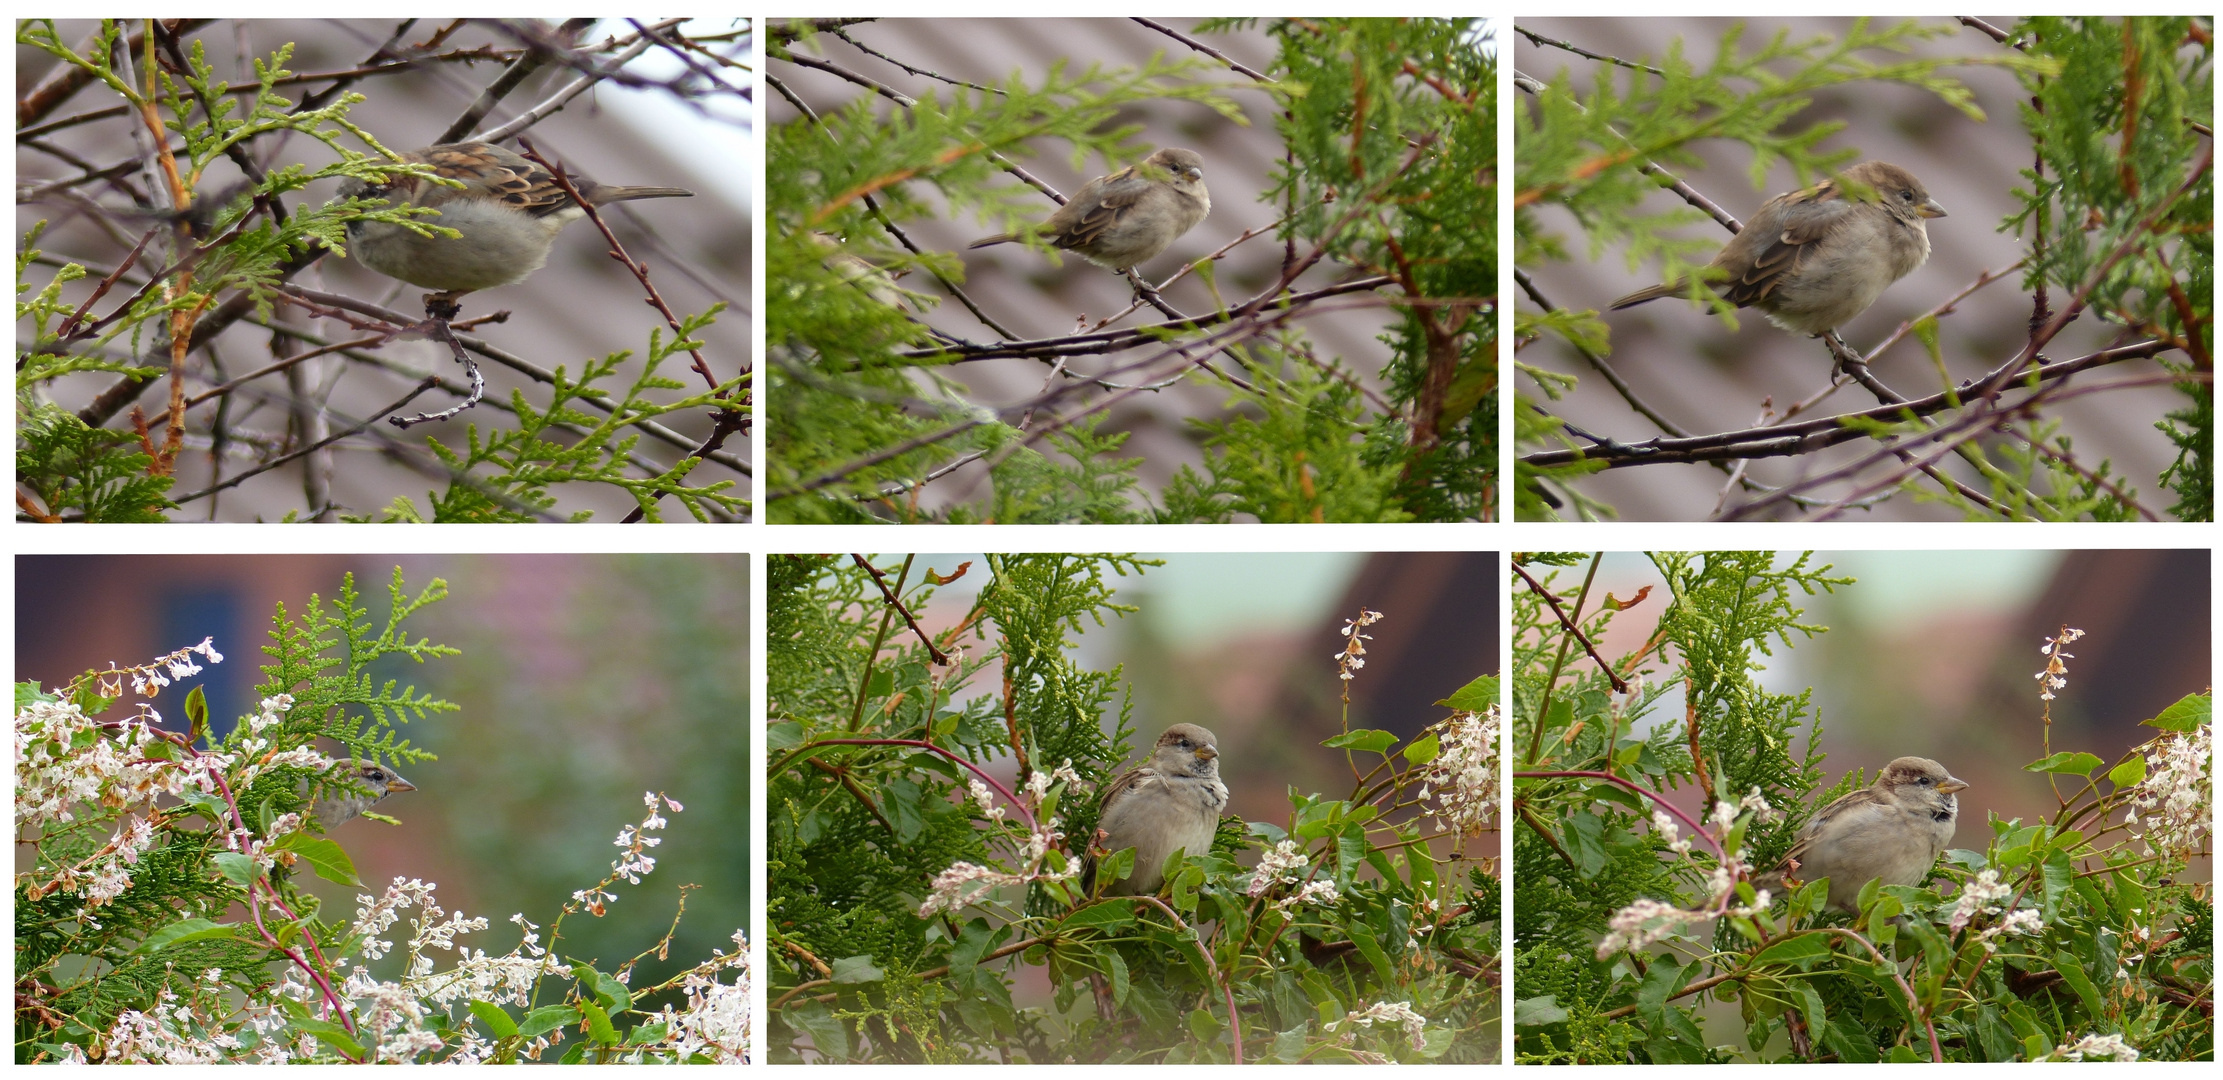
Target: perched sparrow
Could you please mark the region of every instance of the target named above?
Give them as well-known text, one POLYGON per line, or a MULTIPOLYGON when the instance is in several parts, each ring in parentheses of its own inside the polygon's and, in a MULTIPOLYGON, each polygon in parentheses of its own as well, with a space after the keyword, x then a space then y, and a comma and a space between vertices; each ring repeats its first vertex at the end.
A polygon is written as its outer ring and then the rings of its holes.
POLYGON ((366 795, 344 790, 335 790, 313 805, 310 812, 327 832, 356 817, 391 793, 416 790, 415 786, 390 769, 374 764, 357 763, 354 768, 356 781, 369 790, 366 795))
POLYGON ((1829 878, 1829 905, 1841 911, 1856 912, 1858 892, 1871 880, 1898 885, 1920 885, 1955 833, 1957 812, 1955 793, 1969 786, 1932 759, 1910 756, 1892 760, 1868 788, 1847 793, 1811 817, 1777 870, 1755 880, 1756 887, 1780 888, 1789 877, 1803 882, 1829 878))
MULTIPOLYGON (((1848 168, 1841 176, 1873 189, 1872 196, 1856 199, 1835 180, 1768 200, 1711 262, 1706 278, 1721 295, 1738 307, 1758 307, 1781 329, 1818 336, 1846 323, 1870 306, 1886 287, 1925 263, 1930 250, 1924 219, 1948 216, 1917 179, 1899 166, 1871 160, 1848 168)), ((1688 280, 1641 289, 1610 304, 1615 310, 1688 291, 1688 280)))
MULTIPOLYGON (((1152 895, 1163 885, 1163 865, 1177 847, 1194 857, 1209 852, 1221 812, 1228 804, 1228 790, 1218 775, 1216 739, 1211 732, 1191 724, 1176 724, 1161 735, 1148 762, 1125 773, 1104 789, 1098 824, 1098 845, 1110 853, 1133 847, 1136 853, 1130 877, 1109 884, 1107 895, 1152 895)), ((1094 862, 1088 866, 1082 888, 1093 889, 1094 862)))
MULTIPOLYGON (((585 216, 585 211, 566 194, 549 171, 507 149, 481 142, 435 145, 400 156, 406 163, 431 165, 440 177, 464 182, 462 188, 437 184, 423 177, 395 174, 383 186, 351 178, 340 187, 340 197, 382 198, 396 204, 437 208, 439 216, 418 219, 426 224, 459 230, 461 238, 422 235, 398 224, 357 220, 346 227, 354 255, 373 270, 417 286, 446 293, 449 300, 462 293, 517 283, 543 266, 562 227, 585 216)), ((690 190, 668 187, 608 187, 575 175, 569 178, 586 201, 597 207, 618 201, 691 195, 690 190)))
MULTIPOLYGON (((1140 164, 1090 181, 1034 231, 1057 248, 1074 251, 1096 264, 1121 273, 1156 256, 1207 216, 1211 201, 1204 183, 1201 155, 1188 149, 1168 148, 1157 151, 1140 164)), ((1021 240, 1023 233, 1001 233, 972 242, 970 249, 1021 240)))

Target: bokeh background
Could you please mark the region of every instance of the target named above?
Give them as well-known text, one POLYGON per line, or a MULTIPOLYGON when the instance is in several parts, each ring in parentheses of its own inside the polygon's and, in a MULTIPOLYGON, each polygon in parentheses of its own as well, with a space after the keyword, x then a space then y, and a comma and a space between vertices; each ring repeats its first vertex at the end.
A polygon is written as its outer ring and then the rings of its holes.
MULTIPOLYGON (((2211 555, 2204 549, 1816 552, 1811 562, 1857 582, 1803 600, 1803 623, 1827 626, 1829 631, 1775 650, 1759 680, 1772 693, 1794 693, 1811 686, 1823 730, 1825 785, 1857 767, 1873 774, 1895 756, 1933 757, 1972 786, 1959 797, 1963 815, 1952 847, 1980 850, 1987 841, 1986 814, 2032 821, 2058 809, 2045 777, 2022 769, 2045 755, 2036 675, 2045 665, 2038 647, 2065 625, 2087 631, 2069 650, 2068 685, 2051 704, 2053 750, 2089 750, 2109 761, 2160 732, 2138 726, 2176 700, 2212 686, 2211 555)), ((1599 647, 1609 657, 1626 655, 1647 641, 1668 598, 1661 578, 1643 553, 1611 552, 1601 564, 1591 595, 1631 596, 1646 585, 1656 586, 1648 599, 1617 615, 1599 647)), ((1655 705, 1647 722, 1680 727, 1684 713, 1679 688, 1655 705)), ((1562 583, 1581 580, 1578 568, 1560 573, 1562 583)))
MULTIPOLYGON (((729 307, 703 335, 706 357, 724 378, 750 362, 753 177, 761 153, 749 109, 712 98, 701 112, 653 87, 629 87, 607 80, 531 128, 527 135, 548 158, 601 183, 684 186, 696 196, 616 204, 605 218, 675 311, 685 316, 724 301, 729 307)), ((636 356, 615 378, 629 381, 652 331, 665 325, 590 223, 578 222, 560 236, 546 266, 524 283, 471 294, 461 302, 465 319, 508 309, 511 319, 467 331, 549 370, 628 349, 636 356)), ((288 70, 301 74, 355 69, 400 30, 404 44, 424 43, 449 21, 253 19, 214 22, 187 37, 203 44, 218 77, 237 85, 257 78, 251 62, 291 43, 288 70)), ((364 79, 350 88, 367 96, 348 116, 393 151, 415 150, 436 140, 503 71, 501 61, 425 63, 404 72, 364 79)), ((452 420, 397 432, 385 425, 333 446, 325 489, 332 506, 363 515, 380 509, 400 493, 424 501, 426 488, 447 486, 406 464, 389 446, 421 446, 428 435, 455 446, 468 423, 514 428, 515 420, 482 407, 452 420)), ((398 374, 335 354, 306 361, 299 384, 333 410, 333 431, 390 403, 426 371, 461 378, 445 346, 412 337, 373 352, 410 370, 398 374)), ((129 248, 139 229, 122 242, 67 199, 19 205, 17 230, 49 220, 39 245, 55 263, 73 260, 104 267, 64 292, 80 302, 129 248)), ((79 170, 35 144, 48 144, 103 167, 137 157, 123 126, 112 121, 68 127, 26 142, 19 131, 15 164, 18 187, 76 175, 79 170)), ((327 454, 320 453, 177 511, 181 519, 261 520, 304 508, 305 470, 327 454)), ((418 317, 424 291, 329 255, 293 280, 307 287, 344 294, 418 317)), ((553 63, 532 74, 478 126, 485 131, 520 115, 578 76, 553 63)), ((252 147, 263 166, 330 164, 337 155, 315 139, 283 134, 260 138, 252 147)), ((270 363, 269 333, 241 324, 217 339, 233 376, 270 363)), ((587 508, 612 521, 634 505, 621 491, 558 489, 560 513, 587 508)), ((207 487, 210 466, 205 419, 197 409, 191 419, 204 434, 181 455, 177 495, 207 487)), ((434 50, 516 49, 518 38, 481 23, 465 22, 434 50)), ((536 404, 547 401, 548 388, 481 357, 489 398, 504 400, 518 387, 536 404)), ((56 63, 40 49, 16 46, 18 96, 47 77, 56 63)), ((55 400, 78 409, 116 377, 102 374, 62 380, 55 400)), ((631 75, 667 80, 683 70, 677 57, 653 48, 624 68, 631 75)), ((281 316, 332 341, 363 336, 339 322, 281 307, 281 316)), ((80 92, 46 119, 46 123, 117 103, 97 87, 80 92)), ((200 190, 218 193, 241 179, 235 165, 221 158, 211 166, 200 190)), ((698 441, 709 433, 708 415, 674 414, 665 424, 698 441)), ((288 205, 317 205, 336 196, 338 181, 322 181, 288 199, 288 205)), ((283 404, 232 421, 253 429, 286 427, 283 404)), ((98 26, 88 19, 57 22, 61 39, 76 46, 98 26)), ((696 20, 682 29, 706 35, 746 27, 746 20, 696 20)), ((596 24, 586 41, 634 32, 622 18, 596 24)), ((164 407, 168 383, 158 378, 142 398, 150 415, 164 407)), ((685 453, 645 438, 640 451, 666 463, 685 453)), ((89 184, 83 193, 112 208, 128 204, 124 197, 89 184)), ((712 462, 692 479, 749 479, 712 462)), ((313 82, 278 88, 294 102, 329 83, 313 82)), ((437 391, 418 400, 430 409, 453 403, 437 391)), ((678 379, 689 360, 681 355, 662 371, 678 379)), ((747 459, 747 440, 732 440, 727 448, 747 459)), ((205 372, 206 355, 196 353, 194 371, 205 372)))
MULTIPOLYGON (((352 572, 374 630, 384 625, 391 574, 400 565, 411 597, 438 577, 450 593, 403 623, 409 635, 463 651, 422 663, 384 661, 372 673, 461 707, 401 726, 400 735, 439 757, 402 770, 419 790, 391 796, 376 809, 402 821, 398 827, 360 818, 335 830, 371 891, 399 876, 435 882, 443 908, 489 919, 490 928, 462 938, 463 944, 499 955, 518 941, 513 912, 547 928, 568 897, 608 874, 619 828, 642 820, 644 791, 663 791, 687 808, 668 817, 655 871, 636 886, 618 883, 606 918, 572 915, 553 951, 613 966, 652 946, 672 923, 682 884, 693 885, 668 961, 643 960, 631 985, 638 988, 706 959, 749 922, 747 555, 18 556, 15 679, 52 687, 111 660, 135 664, 211 635, 226 661, 162 693, 154 707, 181 723, 184 692, 199 681, 209 696, 212 721, 226 726, 253 707, 275 604, 297 619, 312 592, 334 603, 344 574, 352 572)), ((358 890, 310 878, 329 918, 353 913, 358 890)))
MULTIPOLYGON (((1343 753, 1318 745, 1341 731, 1342 691, 1333 656, 1343 648, 1340 627, 1363 607, 1388 615, 1369 629, 1367 663, 1350 685, 1350 728, 1385 728, 1407 738, 1450 714, 1437 703, 1479 676, 1499 673, 1498 564, 1495 553, 1382 552, 1378 553, 1150 554, 1166 564, 1120 580, 1117 601, 1141 609, 1100 627, 1084 621, 1075 660, 1098 670, 1118 665, 1134 692, 1132 763, 1137 763, 1164 729, 1178 723, 1197 723, 1216 734, 1233 809, 1247 820, 1285 823, 1289 815, 1288 788, 1345 798, 1352 781, 1343 753)), ((913 564, 912 581, 926 568, 945 575, 969 559, 975 571, 937 591, 919 618, 931 634, 962 620, 986 574, 980 555, 921 555, 913 564)), ((975 679, 976 693, 995 692, 993 675, 975 679)), ((1012 764, 1005 758, 988 767, 1008 777, 1012 764)))
MULTIPOLYGON (((1839 332, 1854 349, 1871 350, 1902 323, 1931 309, 1990 271, 2002 271, 2022 257, 2018 238, 2000 226, 2021 204, 2008 196, 2033 158, 2029 138, 2017 119, 2025 98, 2010 71, 1966 64, 1940 73, 1965 83, 1988 120, 1977 123, 1926 91, 1863 81, 1819 90, 1785 130, 1834 121, 1847 125, 1818 146, 1903 165, 1951 215, 1928 223, 1932 257, 1839 332)), ((1605 315, 1614 349, 1608 360, 1641 398, 1694 434, 1753 426, 1770 400, 1777 413, 1827 387, 1831 362, 1823 343, 1777 329, 1749 308, 1738 312, 1738 331, 1685 301, 1662 300, 1605 315)), ((1781 31, 1795 40, 1847 33, 1852 18, 1522 18, 1516 25, 1595 52, 1637 62, 1662 57, 1678 41, 1689 64, 1701 70, 1716 59, 1724 32, 1742 25, 1739 55, 1749 55, 1781 31)), ((2152 424, 2183 400, 2165 385, 2106 393, 2053 407, 2085 466, 2107 459, 2150 508, 2160 512, 2171 500, 2155 480, 2175 451, 2152 424)), ((1660 281, 1657 264, 1633 265, 1618 247, 1592 253, 1581 225, 1560 206, 1537 207, 1538 223, 1565 242, 1572 260, 1523 267, 1558 307, 1602 311, 1616 298, 1660 281)), ((2013 274, 1968 297, 1939 324, 1944 365, 1956 382, 1978 376, 2011 356, 2027 339, 2032 302, 2013 274)), ((1697 520, 1713 508, 1725 474, 1706 464, 1633 467, 1597 473, 1576 485, 1632 520, 1697 520)), ((1579 388, 1549 409, 1587 431, 1633 443, 1660 434, 1563 341, 1548 337, 1521 352, 1523 362, 1580 377, 1579 388)), ((1705 167, 1670 169, 1742 221, 1766 199, 1803 186, 1793 170, 1779 162, 1756 189, 1749 176, 1751 153, 1741 144, 1718 139, 1692 144, 1705 167)), ((1517 72, 1548 83, 1565 71, 1580 92, 1608 65, 1510 33, 1517 72)), ((1919 342, 1910 335, 1872 365, 1876 377, 1910 397, 1936 391, 1940 376, 1919 342)), ((1912 46, 1914 57, 1995 56, 2005 47, 1948 16, 1918 20, 1953 32, 1912 46)), ((1867 452, 1857 444, 1796 458, 1754 460, 1750 475, 1773 484, 1818 472, 1867 452)), ((2048 350, 2050 357, 2075 357, 2109 344, 2116 328, 2088 317, 2071 324, 2048 350)), ((1953 507, 1901 496, 1865 514, 1873 520, 1960 520, 1953 507)), ((1875 399, 1857 385, 1847 385, 1808 415, 1872 407, 1875 399)), ((1719 246, 1731 235, 1707 219, 1677 233, 1719 246)), ((1665 189, 1649 195, 1641 210, 1660 214, 1688 205, 1665 189)), ((2160 372, 2154 360, 2112 366, 2101 380, 2160 372)), ((1858 55, 1877 64, 1895 62, 1901 55, 1877 51, 1858 55)), ((1533 110, 1533 96, 1515 91, 1514 106, 1533 110)), ((1985 17, 1985 22, 2011 29, 2015 16, 1985 17)), ((1615 86, 1634 73, 1615 68, 1615 86)))

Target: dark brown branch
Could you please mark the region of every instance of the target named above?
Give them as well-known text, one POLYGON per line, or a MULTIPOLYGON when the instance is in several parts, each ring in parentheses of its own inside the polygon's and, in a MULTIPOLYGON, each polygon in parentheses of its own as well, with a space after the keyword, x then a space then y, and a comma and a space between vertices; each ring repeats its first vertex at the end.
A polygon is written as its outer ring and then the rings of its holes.
MULTIPOLYGON (((1907 402, 1789 424, 1774 425, 1674 440, 1652 440, 1637 444, 1610 443, 1596 447, 1538 452, 1521 459, 1532 467, 1557 467, 1584 461, 1604 461, 1608 469, 1651 464, 1704 462, 1754 457, 1792 456, 1871 436, 1856 423, 1888 423, 1925 416, 1964 406, 1976 387, 1971 381, 1956 389, 1907 402)), ((2052 382, 2087 369, 2158 354, 2171 348, 2166 342, 2155 340, 2044 365, 2029 374, 2041 383, 2052 382)))
POLYGON ((886 581, 884 573, 861 554, 851 553, 852 560, 870 575, 888 603, 899 613, 909 628, 919 639, 936 665, 947 665, 949 660, 920 626, 911 612, 894 593, 886 581))
POLYGON ((428 376, 420 381, 408 394, 371 416, 348 428, 310 445, 227 479, 210 487, 179 497, 173 501, 179 505, 238 485, 248 479, 282 466, 370 428, 381 419, 405 407, 418 396, 437 385, 438 380, 428 376))
POLYGON ((1263 83, 1275 83, 1274 79, 1236 61, 1222 52, 1192 37, 1153 19, 1135 18, 1133 21, 1176 40, 1196 51, 1220 61, 1231 70, 1263 83))
POLYGON ((1614 671, 1612 667, 1597 651, 1589 639, 1578 627, 1564 609, 1555 595, 1526 571, 1518 562, 1511 564, 1515 573, 1520 576, 1532 592, 1544 599, 1565 630, 1581 645, 1585 652, 1601 669, 1616 693, 1629 693, 1628 684, 1614 671))

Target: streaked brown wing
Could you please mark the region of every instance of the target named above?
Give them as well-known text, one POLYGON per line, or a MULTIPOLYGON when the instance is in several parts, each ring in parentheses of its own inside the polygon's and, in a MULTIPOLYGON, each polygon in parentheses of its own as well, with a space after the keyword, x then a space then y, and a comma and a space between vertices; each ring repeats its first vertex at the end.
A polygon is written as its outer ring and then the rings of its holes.
POLYGON ((517 154, 482 144, 456 144, 431 148, 425 155, 428 162, 459 179, 470 179, 487 186, 502 202, 518 207, 535 216, 551 213, 570 204, 570 199, 548 171, 517 154))
POLYGON ((1068 250, 1092 245, 1102 233, 1111 227, 1149 190, 1150 181, 1139 176, 1131 166, 1105 178, 1102 188, 1096 195, 1097 205, 1055 238, 1053 245, 1068 250))
MULTIPOLYGON (((1765 300, 1779 283, 1798 270, 1816 242, 1825 237, 1856 205, 1838 196, 1833 184, 1825 183, 1814 188, 1779 197, 1787 202, 1785 223, 1774 237, 1767 238, 1753 259, 1751 267, 1742 276, 1719 287, 1723 296, 1742 308, 1765 300)), ((1756 218, 1768 216, 1765 208, 1756 218)))

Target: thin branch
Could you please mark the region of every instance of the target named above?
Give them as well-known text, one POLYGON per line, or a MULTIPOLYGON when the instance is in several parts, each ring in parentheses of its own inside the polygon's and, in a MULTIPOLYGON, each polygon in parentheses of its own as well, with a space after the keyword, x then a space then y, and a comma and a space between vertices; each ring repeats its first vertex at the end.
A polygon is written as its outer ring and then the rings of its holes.
POLYGON ((284 465, 368 429, 381 419, 405 407, 418 396, 437 385, 437 379, 427 377, 421 381, 405 396, 360 422, 313 444, 225 480, 210 487, 173 499, 179 505, 238 485, 248 479, 284 465))
POLYGON ((883 572, 860 554, 852 553, 851 557, 855 563, 869 574, 881 592, 887 603, 899 613, 908 627, 919 639, 936 665, 948 665, 949 657, 938 648, 927 633, 920 627, 912 613, 892 591, 883 572))
POLYGON ((1616 693, 1625 694, 1629 692, 1628 684, 1614 671, 1612 667, 1597 651, 1593 644, 1574 622, 1551 592, 1516 562, 1512 564, 1515 573, 1520 576, 1532 592, 1544 599, 1566 631, 1571 634, 1603 672, 1616 693))

